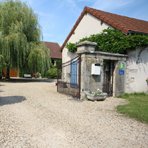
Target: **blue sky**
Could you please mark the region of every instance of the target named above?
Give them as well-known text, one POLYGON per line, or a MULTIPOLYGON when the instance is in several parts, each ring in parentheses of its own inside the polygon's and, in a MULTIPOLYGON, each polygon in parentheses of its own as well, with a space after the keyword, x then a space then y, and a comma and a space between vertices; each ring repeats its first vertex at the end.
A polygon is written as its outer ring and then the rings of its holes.
POLYGON ((148 21, 148 0, 22 0, 32 7, 32 8, 38 16, 39 20, 39 24, 40 24, 43 36, 43 40, 46 41, 50 41, 57 42, 60 44, 62 44, 76 21, 84 7, 87 6, 102 10, 127 16, 141 19, 146 20, 148 21))

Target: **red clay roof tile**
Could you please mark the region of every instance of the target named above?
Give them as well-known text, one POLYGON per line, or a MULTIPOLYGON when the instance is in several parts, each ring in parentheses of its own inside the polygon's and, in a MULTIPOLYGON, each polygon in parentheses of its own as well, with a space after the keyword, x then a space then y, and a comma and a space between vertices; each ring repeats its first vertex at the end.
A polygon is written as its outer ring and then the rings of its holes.
POLYGON ((62 55, 59 44, 58 43, 50 42, 42 42, 44 43, 46 47, 50 49, 50 54, 51 58, 60 59, 62 58, 62 55))
POLYGON ((85 7, 83 11, 78 19, 75 24, 68 36, 64 42, 61 48, 61 50, 63 49, 66 44, 76 28, 85 14, 88 13, 92 15, 100 20, 104 22, 110 26, 121 31, 125 34, 127 34, 131 32, 135 33, 139 33, 148 34, 148 21, 141 20, 133 18, 127 17, 128 16, 123 16, 116 14, 110 13, 88 7, 85 7))

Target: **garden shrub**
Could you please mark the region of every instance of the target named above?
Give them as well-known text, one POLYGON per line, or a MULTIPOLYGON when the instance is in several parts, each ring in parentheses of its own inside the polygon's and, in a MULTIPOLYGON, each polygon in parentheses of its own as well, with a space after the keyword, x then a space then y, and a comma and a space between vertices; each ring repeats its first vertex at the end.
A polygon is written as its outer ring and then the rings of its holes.
POLYGON ((76 52, 77 48, 76 44, 74 43, 68 43, 66 46, 66 47, 69 51, 73 53, 76 52))
POLYGON ((57 68, 55 67, 51 67, 47 72, 46 76, 49 78, 57 78, 57 74, 58 76, 57 72, 57 68))
POLYGON ((35 75, 35 78, 41 78, 41 73, 37 72, 35 75))

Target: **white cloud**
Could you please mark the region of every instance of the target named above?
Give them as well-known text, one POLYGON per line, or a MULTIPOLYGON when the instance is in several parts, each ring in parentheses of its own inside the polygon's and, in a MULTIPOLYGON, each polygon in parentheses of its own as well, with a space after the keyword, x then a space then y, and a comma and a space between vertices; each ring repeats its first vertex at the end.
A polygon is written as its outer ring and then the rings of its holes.
POLYGON ((33 8, 40 6, 45 3, 46 3, 46 0, 21 0, 22 2, 26 2, 25 3, 33 8))
POLYGON ((64 0, 60 1, 62 0, 57 0, 57 2, 59 5, 58 6, 59 8, 63 8, 71 10, 71 12, 76 13, 78 12, 76 11, 81 11, 81 9, 80 9, 78 4, 78 0, 64 0))
POLYGON ((107 10, 108 11, 116 9, 124 6, 132 2, 134 0, 98 0, 91 6, 94 8, 95 8, 103 10, 107 10))
POLYGON ((48 33, 44 33, 44 38, 48 38, 46 37, 51 38, 55 37, 55 35, 48 33))

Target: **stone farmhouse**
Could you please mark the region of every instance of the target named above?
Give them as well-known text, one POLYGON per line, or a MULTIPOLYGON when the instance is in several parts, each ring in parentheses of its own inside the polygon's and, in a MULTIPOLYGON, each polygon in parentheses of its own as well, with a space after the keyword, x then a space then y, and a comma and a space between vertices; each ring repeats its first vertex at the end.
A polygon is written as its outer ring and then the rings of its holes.
POLYGON ((146 21, 119 15, 94 9, 89 7, 85 7, 69 34, 65 40, 61 48, 62 52, 62 61, 63 65, 62 72, 62 80, 58 84, 58 91, 63 93, 70 94, 76 97, 83 98, 84 92, 89 90, 94 91, 98 89, 98 88, 107 93, 111 96, 117 96, 125 92, 129 93, 138 92, 148 92, 148 85, 146 81, 148 77, 148 47, 143 47, 127 51, 127 55, 119 54, 107 53, 98 51, 94 51, 96 44, 94 43, 84 41, 77 46, 77 53, 70 53, 66 47, 66 44, 70 42, 75 43, 81 39, 87 36, 100 33, 105 29, 109 28, 113 28, 122 31, 125 35, 140 34, 148 34, 148 21, 146 21))

